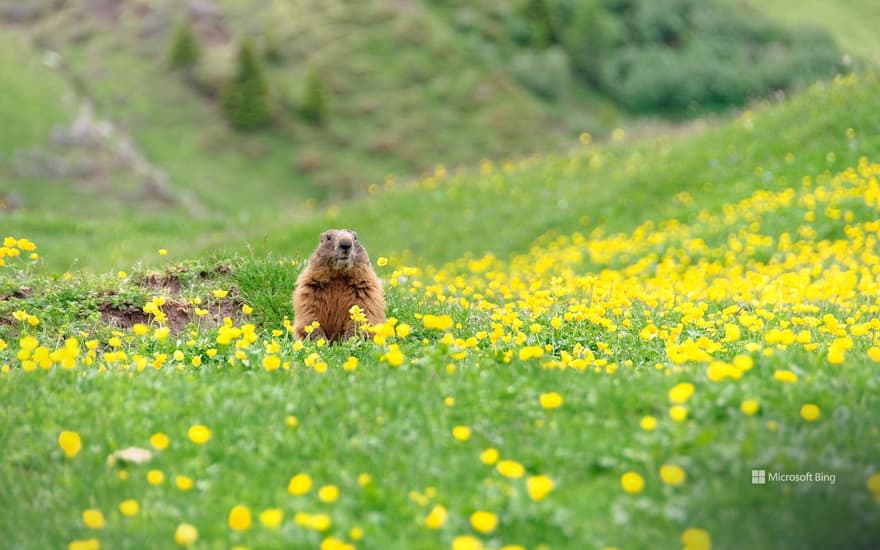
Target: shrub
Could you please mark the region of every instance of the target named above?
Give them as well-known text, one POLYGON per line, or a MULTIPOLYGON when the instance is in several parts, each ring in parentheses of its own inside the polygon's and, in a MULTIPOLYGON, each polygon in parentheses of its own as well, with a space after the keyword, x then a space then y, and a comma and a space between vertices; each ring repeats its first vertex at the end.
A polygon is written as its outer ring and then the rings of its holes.
POLYGON ((568 57, 563 49, 556 47, 541 51, 534 51, 526 50, 515 55, 511 62, 510 71, 525 86, 537 95, 549 100, 559 99, 570 86, 571 74, 568 57))
POLYGON ((197 40, 188 22, 185 20, 180 23, 174 35, 169 54, 169 63, 172 69, 190 69, 195 66, 200 57, 200 49, 198 45, 197 40))
POLYGON ((324 86, 318 71, 313 69, 309 72, 305 86, 304 92, 300 106, 300 112, 310 122, 320 125, 325 121, 328 110, 328 106, 324 86))
POLYGON ((587 0, 575 6, 571 24, 565 27, 562 40, 574 67, 580 76, 595 85, 600 83, 605 58, 612 39, 612 24, 610 18, 598 0, 587 0))
POLYGON ((236 74, 233 79, 228 82, 222 93, 222 106, 228 120, 234 128, 245 131, 254 130, 267 125, 270 121, 269 89, 263 70, 248 41, 244 40, 241 44, 238 56, 238 64, 236 74))
MULTIPOLYGON (((723 3, 698 0, 605 0, 608 11, 622 23, 622 45, 611 48, 600 59, 598 78, 600 87, 617 101, 633 111, 657 111, 674 113, 685 110, 702 110, 741 104, 752 98, 829 76, 842 69, 839 50, 826 32, 810 29, 788 29, 777 26, 748 12, 723 3)), ((577 38, 583 33, 571 30, 577 38)))

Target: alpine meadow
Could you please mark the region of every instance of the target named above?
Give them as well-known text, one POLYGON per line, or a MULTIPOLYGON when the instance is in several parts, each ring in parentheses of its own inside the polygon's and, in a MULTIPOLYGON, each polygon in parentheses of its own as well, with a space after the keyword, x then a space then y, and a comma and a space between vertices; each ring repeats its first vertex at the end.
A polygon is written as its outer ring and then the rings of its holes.
POLYGON ((725 0, 329 1, 131 0, 0 2, 0 437, 0 547, 16 549, 361 549, 544 550, 876 548, 880 543, 880 80, 872 33, 880 15, 869 2, 733 2, 725 0), (292 299, 298 277, 326 229, 355 230, 383 286, 386 320, 372 325, 358 304, 347 310, 357 336, 329 343, 315 322, 297 339, 292 299))

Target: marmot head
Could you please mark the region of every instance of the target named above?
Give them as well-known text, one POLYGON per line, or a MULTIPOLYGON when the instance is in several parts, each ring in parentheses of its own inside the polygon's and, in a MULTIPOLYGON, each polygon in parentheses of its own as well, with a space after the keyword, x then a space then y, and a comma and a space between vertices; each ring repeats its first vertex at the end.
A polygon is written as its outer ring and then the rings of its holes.
POLYGON ((346 270, 356 265, 370 264, 368 254, 359 241, 356 232, 346 229, 329 229, 320 235, 318 246, 311 259, 322 265, 335 270, 346 270))

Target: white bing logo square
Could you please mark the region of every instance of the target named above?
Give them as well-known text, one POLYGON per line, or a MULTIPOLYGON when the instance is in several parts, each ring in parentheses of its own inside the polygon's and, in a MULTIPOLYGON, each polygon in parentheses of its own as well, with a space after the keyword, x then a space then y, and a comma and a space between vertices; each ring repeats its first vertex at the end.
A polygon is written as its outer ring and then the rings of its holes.
POLYGON ((752 484, 766 484, 766 470, 751 470, 751 480, 752 484))

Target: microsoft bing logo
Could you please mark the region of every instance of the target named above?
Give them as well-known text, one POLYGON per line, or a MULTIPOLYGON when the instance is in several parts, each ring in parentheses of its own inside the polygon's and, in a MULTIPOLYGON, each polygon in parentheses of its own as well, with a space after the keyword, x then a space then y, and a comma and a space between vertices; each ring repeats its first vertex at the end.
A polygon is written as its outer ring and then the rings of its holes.
POLYGON ((766 470, 751 470, 751 480, 752 484, 766 484, 766 470))

